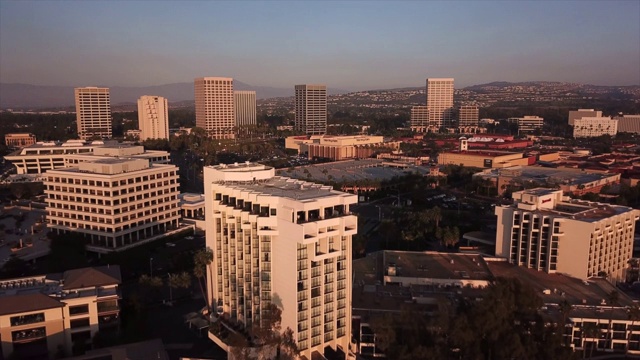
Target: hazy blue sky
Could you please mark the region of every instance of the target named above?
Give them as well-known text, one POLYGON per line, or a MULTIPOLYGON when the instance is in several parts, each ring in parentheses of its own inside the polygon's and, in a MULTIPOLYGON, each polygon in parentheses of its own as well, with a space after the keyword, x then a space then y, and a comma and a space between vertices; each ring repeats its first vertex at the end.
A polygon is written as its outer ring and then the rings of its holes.
POLYGON ((457 87, 501 80, 508 81, 546 80, 613 85, 640 85, 640 1, 459 1, 455 2, 417 1, 399 2, 369 1, 286 1, 235 1, 158 2, 146 1, 0 1, 0 81, 48 85, 73 85, 142 86, 191 81, 198 76, 230 76, 253 85, 290 87, 297 83, 325 83, 334 88, 363 89, 424 85, 426 77, 455 77, 457 87))

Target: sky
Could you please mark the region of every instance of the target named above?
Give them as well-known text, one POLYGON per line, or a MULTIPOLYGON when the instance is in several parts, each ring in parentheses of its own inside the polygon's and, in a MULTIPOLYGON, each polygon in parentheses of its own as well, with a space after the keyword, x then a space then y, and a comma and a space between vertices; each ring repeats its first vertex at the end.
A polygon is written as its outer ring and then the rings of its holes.
POLYGON ((558 81, 605 85, 640 85, 640 0, 618 1, 391 1, 180 1, 0 1, 0 82, 66 86, 148 86, 191 81, 200 76, 227 76, 252 85, 286 88, 305 83, 323 83, 332 88, 355 90, 424 86, 427 77, 454 77, 457 88, 496 81, 558 81))

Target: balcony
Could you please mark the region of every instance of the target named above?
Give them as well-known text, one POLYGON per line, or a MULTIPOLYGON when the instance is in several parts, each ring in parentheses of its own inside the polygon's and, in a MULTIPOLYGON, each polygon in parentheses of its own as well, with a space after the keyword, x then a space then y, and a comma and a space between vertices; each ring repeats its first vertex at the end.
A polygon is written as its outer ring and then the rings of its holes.
POLYGON ((113 302, 109 301, 111 302, 99 302, 97 305, 98 314, 100 315, 114 313, 118 313, 120 309, 119 308, 119 304, 118 306, 117 302, 113 302))
POLYGON ((33 329, 21 331, 16 331, 12 333, 12 339, 13 343, 24 343, 32 341, 38 339, 46 337, 46 331, 44 327, 33 329))

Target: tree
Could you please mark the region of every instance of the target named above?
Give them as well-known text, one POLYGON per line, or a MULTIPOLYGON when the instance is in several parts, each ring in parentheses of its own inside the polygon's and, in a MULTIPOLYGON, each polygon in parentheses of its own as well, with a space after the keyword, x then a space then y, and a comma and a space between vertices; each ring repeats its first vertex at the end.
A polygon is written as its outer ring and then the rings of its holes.
POLYGON ((613 317, 613 308, 618 305, 619 299, 619 293, 618 291, 614 289, 609 293, 607 297, 607 301, 611 309, 609 319, 608 331, 607 334, 608 340, 607 345, 608 343, 608 348, 612 348, 612 343, 613 337, 612 339, 613 323, 612 325, 613 317))
MULTIPOLYGON (((207 294, 205 293, 207 274, 207 268, 209 268, 213 260, 213 251, 209 248, 199 250, 199 251, 195 253, 194 258, 194 263, 193 274, 196 278, 201 290, 202 295, 205 302, 208 307, 211 307, 207 294)), ((213 280, 210 273, 209 276, 211 285, 213 280)))
POLYGON ((600 330, 596 324, 592 322, 583 323, 582 330, 582 337, 584 342, 583 351, 583 359, 586 354, 586 339, 588 338, 593 339, 597 339, 595 341, 590 341, 591 346, 590 347, 589 358, 592 358, 593 350, 597 343, 597 340, 599 338, 600 330))
POLYGON ((394 319, 389 313, 385 315, 380 317, 374 317, 371 323, 371 327, 375 335, 375 342, 377 347, 382 351, 386 353, 396 341, 396 337, 394 319))
POLYGON ((626 351, 629 352, 629 350, 638 350, 637 347, 634 349, 630 349, 632 331, 634 331, 636 321, 640 320, 640 307, 637 303, 633 303, 630 307, 627 308, 627 314, 628 318, 632 321, 631 323, 631 327, 630 331, 628 331, 627 343, 627 347, 626 351))
POLYGON ((177 289, 182 288, 186 289, 190 287, 192 282, 191 275, 186 272, 182 272, 178 274, 168 274, 168 285, 170 292, 170 302, 173 303, 173 293, 172 289, 177 289))
POLYGON ((7 261, 0 270, 0 278, 11 278, 20 277, 29 271, 26 261, 18 257, 14 254, 12 254, 7 261))

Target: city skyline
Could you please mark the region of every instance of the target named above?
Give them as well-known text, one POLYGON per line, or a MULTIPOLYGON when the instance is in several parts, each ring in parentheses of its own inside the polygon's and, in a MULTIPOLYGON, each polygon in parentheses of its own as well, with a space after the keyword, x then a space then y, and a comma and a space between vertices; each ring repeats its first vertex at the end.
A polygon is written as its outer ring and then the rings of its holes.
POLYGON ((640 25, 637 20, 640 1, 599 2, 451 2, 342 2, 338 3, 242 2, 183 3, 163 2, 151 7, 141 2, 112 3, 106 2, 18 2, 0 1, 0 82, 51 85, 149 86, 188 81, 205 73, 241 79, 253 85, 287 87, 300 83, 324 83, 336 88, 355 90, 417 86, 427 77, 454 77, 460 87, 496 81, 557 81, 604 85, 640 85, 640 25), (423 21, 428 14, 435 15, 428 21, 423 21))

